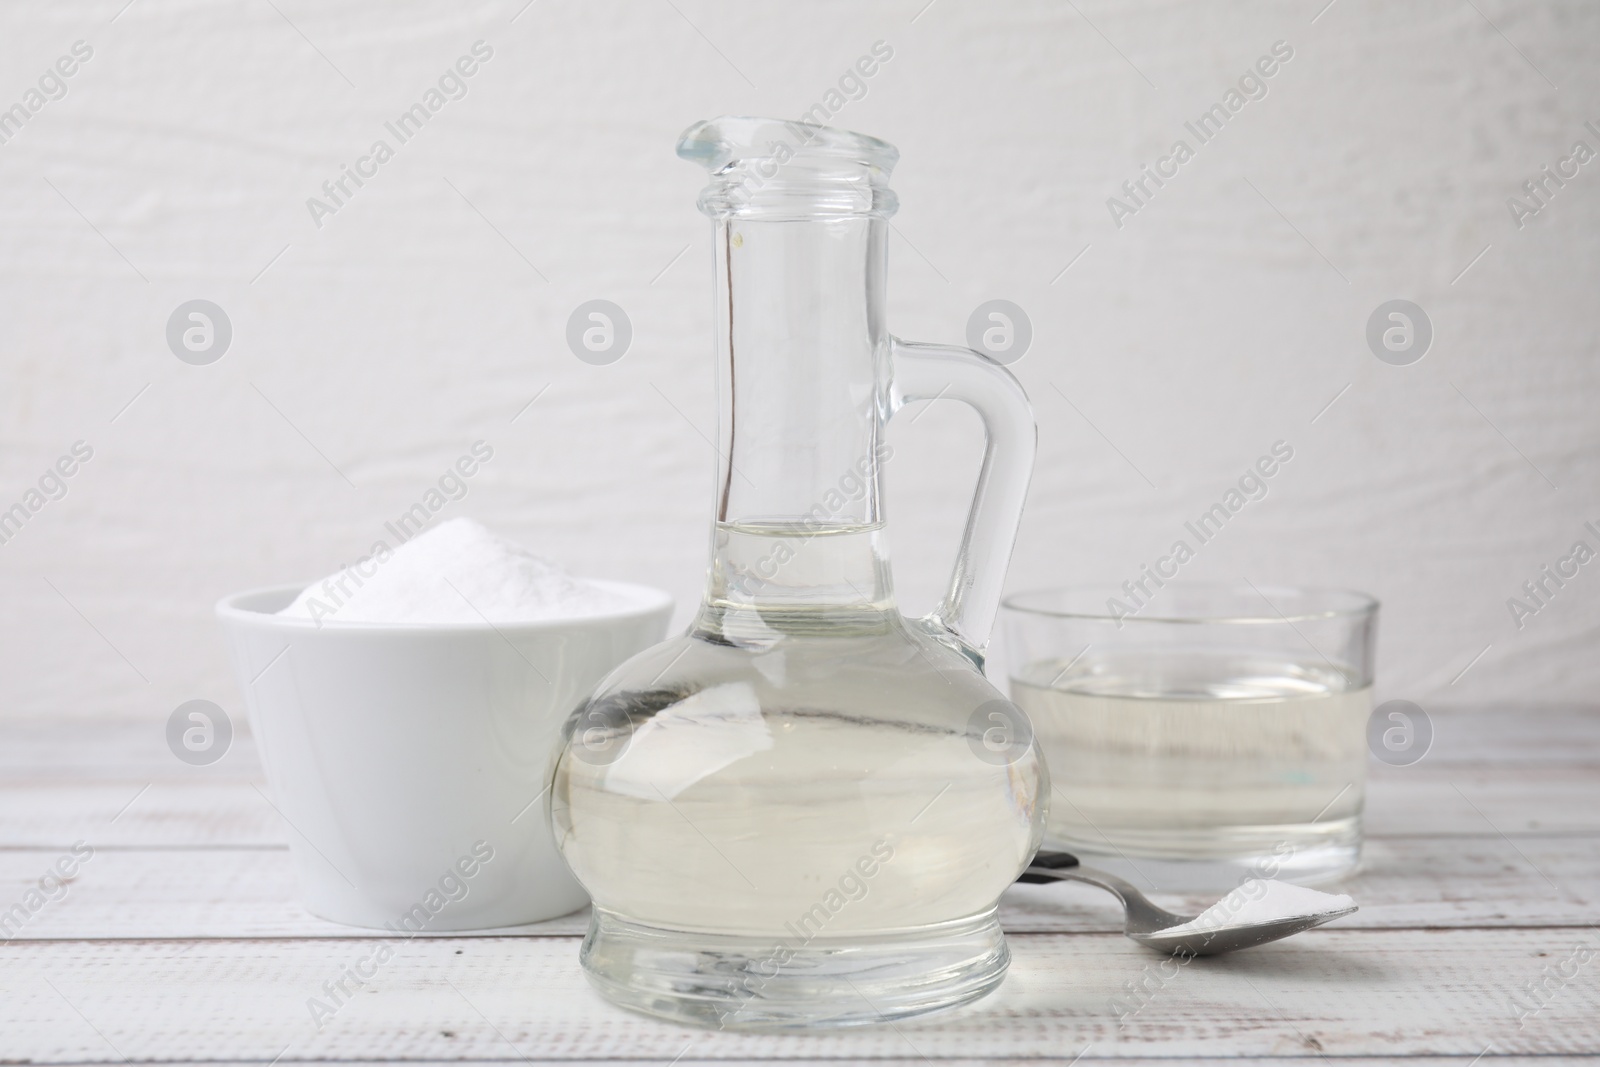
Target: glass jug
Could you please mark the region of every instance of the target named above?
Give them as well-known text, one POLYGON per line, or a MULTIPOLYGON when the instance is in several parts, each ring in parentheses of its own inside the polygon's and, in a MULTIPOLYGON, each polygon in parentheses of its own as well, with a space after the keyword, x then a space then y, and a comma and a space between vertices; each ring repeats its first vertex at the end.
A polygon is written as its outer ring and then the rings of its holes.
POLYGON ((551 817, 562 854, 595 903, 581 962, 592 983, 614 1003, 651 1015, 726 1029, 834 1026, 901 1018, 974 1000, 998 986, 1010 961, 996 917, 996 900, 1030 860, 1042 837, 1049 779, 1025 716, 983 677, 982 660, 1031 473, 1037 431, 1022 387, 1002 366, 966 348, 903 343, 884 329, 887 222, 897 203, 886 182, 898 150, 877 139, 821 126, 727 117, 690 127, 677 152, 712 171, 699 205, 715 222, 716 315, 721 417, 712 555, 704 601, 688 633, 629 659, 569 719, 552 789, 551 817), (887 421, 910 400, 954 397, 978 410, 987 431, 985 455, 948 597, 931 617, 906 620, 892 596, 881 483, 887 421))

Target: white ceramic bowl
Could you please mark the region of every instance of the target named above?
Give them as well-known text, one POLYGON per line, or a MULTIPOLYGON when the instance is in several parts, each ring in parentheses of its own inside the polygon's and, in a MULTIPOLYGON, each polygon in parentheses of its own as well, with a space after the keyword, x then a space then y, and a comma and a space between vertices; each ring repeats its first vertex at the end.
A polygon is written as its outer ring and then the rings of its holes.
POLYGON ((562 722, 618 663, 663 639, 674 604, 667 592, 626 583, 602 582, 639 606, 608 615, 520 624, 417 624, 316 621, 273 614, 291 603, 302 586, 271 587, 228 596, 216 606, 227 635, 275 806, 286 821, 304 903, 312 912, 340 923, 410 932, 493 928, 545 920, 578 909, 588 900, 559 857, 549 826, 549 792, 562 722))

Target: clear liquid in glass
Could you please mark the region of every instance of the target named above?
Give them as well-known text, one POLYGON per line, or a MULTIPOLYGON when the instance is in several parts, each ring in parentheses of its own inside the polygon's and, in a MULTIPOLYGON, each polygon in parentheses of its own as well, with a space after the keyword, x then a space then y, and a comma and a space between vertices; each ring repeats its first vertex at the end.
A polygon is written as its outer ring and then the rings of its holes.
POLYGON ((1197 651, 1150 651, 1114 658, 1038 661, 1012 673, 1011 696, 1028 714, 1049 764, 1053 783, 1046 841, 1098 866, 1109 867, 1142 885, 1226 888, 1247 873, 1302 881, 1328 879, 1351 870, 1358 858, 1367 753, 1364 729, 1371 710, 1370 686, 1353 684, 1349 674, 1320 660, 1301 661, 1197 651))
POLYGON ((564 857, 594 898, 595 927, 585 945, 584 966, 609 997, 640 1011, 730 1028, 875 1022, 976 998, 997 984, 1008 959, 994 914, 996 899, 1039 845, 1042 768, 1036 747, 1008 759, 987 759, 971 728, 974 712, 1001 697, 962 654, 907 624, 889 596, 881 528, 719 524, 709 595, 691 632, 636 657, 610 679, 577 719, 554 781, 551 816, 564 857))

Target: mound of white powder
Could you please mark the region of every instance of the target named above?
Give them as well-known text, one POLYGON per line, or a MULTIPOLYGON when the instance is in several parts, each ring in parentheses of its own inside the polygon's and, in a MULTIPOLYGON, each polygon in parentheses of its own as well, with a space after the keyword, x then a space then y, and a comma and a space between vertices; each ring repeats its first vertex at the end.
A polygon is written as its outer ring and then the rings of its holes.
POLYGON ((1354 902, 1348 895, 1327 893, 1276 880, 1249 879, 1194 919, 1181 925, 1164 929, 1161 933, 1201 933, 1227 926, 1251 925, 1300 916, 1321 915, 1344 910, 1353 906, 1354 902))
POLYGON ((388 551, 370 555, 303 590, 293 603, 279 613, 318 621, 398 623, 517 623, 608 614, 637 605, 633 598, 577 577, 517 544, 497 536, 476 521, 466 517, 449 520, 388 551))

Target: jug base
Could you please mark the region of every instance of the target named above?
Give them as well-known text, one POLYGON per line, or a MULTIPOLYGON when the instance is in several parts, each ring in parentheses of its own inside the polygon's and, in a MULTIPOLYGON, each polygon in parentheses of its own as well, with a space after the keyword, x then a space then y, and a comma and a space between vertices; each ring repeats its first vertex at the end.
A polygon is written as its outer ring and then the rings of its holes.
POLYGON ((850 937, 738 936, 674 930, 638 924, 596 906, 580 959, 588 979, 606 999, 629 1010, 683 1024, 725 1030, 784 1030, 856 1026, 887 1022, 950 1008, 979 999, 1000 985, 1009 964, 1009 953, 994 911, 914 931, 850 937))

